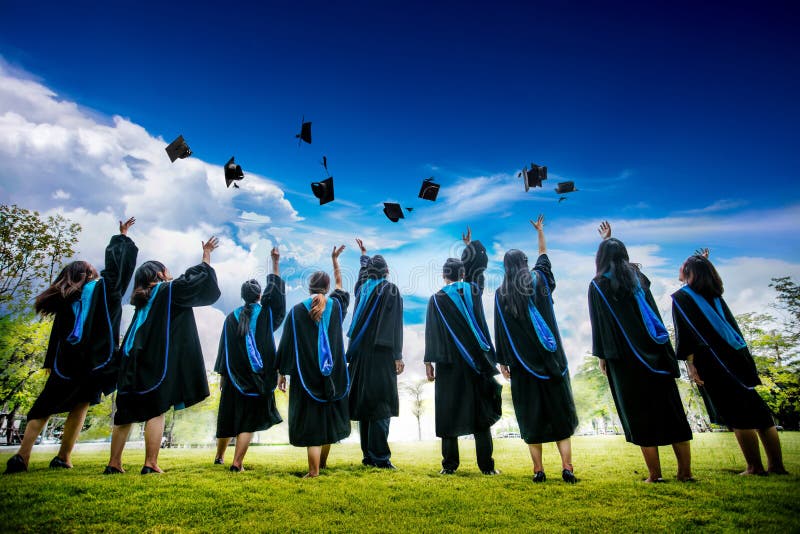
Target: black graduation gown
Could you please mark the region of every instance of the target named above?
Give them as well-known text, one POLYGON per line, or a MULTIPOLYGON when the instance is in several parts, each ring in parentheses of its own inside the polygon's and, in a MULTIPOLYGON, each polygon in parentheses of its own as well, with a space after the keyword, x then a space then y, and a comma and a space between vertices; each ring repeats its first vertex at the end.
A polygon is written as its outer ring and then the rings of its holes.
POLYGON ((218 413, 216 438, 232 437, 244 432, 255 432, 265 430, 283 421, 276 407, 274 392, 277 382, 276 348, 273 333, 282 323, 286 310, 284 281, 278 276, 269 274, 260 303, 262 308, 257 319, 255 331, 256 346, 262 359, 263 367, 260 373, 253 372, 248 356, 245 338, 238 333, 239 323, 234 313, 228 315, 223 326, 217 358, 214 370, 221 375, 221 394, 218 413))
POLYGON ((347 394, 350 382, 345 357, 342 324, 349 302, 349 293, 337 289, 332 292, 327 303, 332 308, 328 330, 328 334, 333 360, 333 368, 329 377, 324 377, 319 369, 317 345, 319 325, 313 321, 303 303, 296 304, 290 312, 285 322, 278 350, 278 366, 281 374, 291 375, 289 394, 289 440, 292 445, 301 447, 318 446, 337 442, 349 436, 351 430, 347 394))
MULTIPOLYGON (((659 446, 690 440, 692 436, 675 380, 679 375, 676 357, 671 343, 657 344, 650 336, 645 327, 634 295, 616 297, 613 293, 608 278, 600 277, 589 285, 589 307, 593 341, 593 355, 606 360, 608 381, 625 434, 626 440, 640 446, 659 446), (604 301, 594 284, 597 284, 608 302, 604 301)), ((656 315, 660 315, 649 288, 651 282, 640 272, 640 281, 648 303, 656 315)))
MULTIPOLYGON (((136 333, 130 354, 124 355, 124 347, 131 332, 130 326, 119 351, 120 367, 115 424, 119 425, 145 421, 168 411, 171 406, 180 409, 194 405, 209 396, 208 384, 202 351, 192 308, 214 304, 221 294, 214 269, 204 262, 189 269, 177 279, 162 284, 153 300, 147 319, 136 333)), ((135 314, 131 326, 136 320, 135 314)))
MULTIPOLYGON (((446 294, 441 290, 429 299, 426 318, 424 362, 435 363, 435 396, 436 436, 441 437, 455 437, 488 430, 501 416, 501 386, 494 378, 499 372, 496 368, 496 356, 492 347, 487 351, 482 350, 466 320, 446 294), (464 360, 440 315, 440 309, 450 328, 476 364, 478 373, 464 360)), ((481 300, 482 289, 476 284, 471 284, 472 291, 473 311, 485 339, 491 343, 481 300)))
POLYGON ((112 237, 105 251, 105 268, 100 272, 101 280, 96 283, 83 329, 81 341, 74 345, 66 341, 75 324, 75 315, 71 304, 81 297, 77 295, 68 302, 64 302, 55 316, 43 368, 52 369, 44 388, 28 414, 28 419, 40 419, 56 413, 71 411, 78 403, 98 404, 102 394, 109 394, 116 388, 118 369, 114 355, 117 345, 122 310, 121 301, 135 269, 138 249, 129 237, 120 234, 112 237))
MULTIPOLYGON (((747 346, 737 350, 730 346, 714 328, 691 296, 681 289, 673 294, 673 319, 675 327, 677 358, 685 361, 690 354, 694 354, 694 364, 705 385, 698 387, 712 423, 742 429, 764 429, 774 426, 771 412, 754 387, 760 383, 755 364, 747 346)), ((724 300, 720 298, 721 306, 727 321, 741 337, 741 332, 735 319, 724 300)), ((713 301, 708 301, 710 306, 714 306, 713 301)))
MULTIPOLYGON (((395 360, 402 360, 403 326, 403 300, 396 285, 386 280, 374 289, 364 306, 364 310, 353 328, 347 353, 351 380, 349 399, 350 419, 358 421, 384 419, 399 416, 399 403, 395 360)), ((366 268, 362 266, 360 274, 361 282, 366 278, 366 268)), ((356 286, 355 294, 358 295, 361 283, 356 286)))
POLYGON ((511 386, 512 398, 522 439, 527 443, 543 443, 563 440, 571 436, 577 427, 578 421, 569 378, 568 365, 555 318, 550 295, 555 289, 555 281, 548 256, 541 254, 531 274, 537 279, 534 303, 556 339, 557 344, 555 352, 547 351, 539 340, 527 312, 521 319, 513 317, 501 289, 497 289, 495 301, 495 339, 498 363, 508 366, 511 373, 511 386), (498 303, 503 309, 498 311, 498 303))

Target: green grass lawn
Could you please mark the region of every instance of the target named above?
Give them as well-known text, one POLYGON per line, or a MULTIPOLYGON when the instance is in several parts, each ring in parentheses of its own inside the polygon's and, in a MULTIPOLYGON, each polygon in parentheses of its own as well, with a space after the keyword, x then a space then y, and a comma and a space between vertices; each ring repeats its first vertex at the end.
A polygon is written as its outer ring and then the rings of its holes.
MULTIPOLYGON (((139 476, 144 453, 134 449, 125 454, 126 475, 102 476, 108 453, 77 452, 73 471, 52 471, 46 468, 53 453, 34 453, 29 473, 0 477, 0 530, 20 532, 80 531, 220 532, 273 531, 376 531, 380 532, 465 531, 488 529, 566 531, 683 531, 704 527, 715 530, 800 531, 800 433, 783 432, 781 436, 789 476, 741 477, 735 474, 744 467, 732 433, 699 434, 693 442, 695 484, 674 481, 675 461, 670 448, 661 449, 666 484, 651 485, 640 482, 647 475, 638 447, 625 443, 621 436, 581 437, 574 438, 574 466, 580 482, 573 487, 560 481, 559 459, 554 445, 545 446, 546 483, 533 485, 527 446, 519 439, 495 439, 495 460, 503 475, 491 477, 481 475, 475 463, 473 441, 460 441, 462 465, 455 476, 439 476, 439 441, 393 444, 393 460, 400 469, 396 473, 362 467, 357 444, 335 445, 332 450, 328 469, 316 480, 298 478, 306 469, 305 450, 286 446, 251 447, 245 462, 247 472, 236 474, 213 464, 213 449, 163 450, 160 459, 165 475, 139 476)), ((10 455, 0 457, 3 466, 10 455)))

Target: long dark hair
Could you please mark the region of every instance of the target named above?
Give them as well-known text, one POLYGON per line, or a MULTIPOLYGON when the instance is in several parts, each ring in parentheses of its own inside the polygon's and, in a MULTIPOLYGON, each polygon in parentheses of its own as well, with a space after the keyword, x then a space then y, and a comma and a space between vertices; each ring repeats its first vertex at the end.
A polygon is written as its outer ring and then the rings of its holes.
POLYGON ((534 291, 532 275, 528 266, 528 256, 523 252, 513 248, 505 254, 504 259, 505 276, 500 287, 500 295, 514 319, 524 317, 528 314, 528 299, 532 296, 534 291))
POLYGON ((695 255, 688 257, 681 268, 682 280, 686 282, 692 290, 707 298, 716 298, 721 296, 724 292, 723 283, 721 278, 714 266, 707 258, 699 255, 695 255))
POLYGON ((100 276, 95 268, 89 263, 85 261, 74 261, 65 266, 52 284, 36 297, 34 305, 35 311, 43 315, 53 315, 57 313, 62 303, 72 298, 76 293, 80 293, 86 283, 100 276))
POLYGON ((129 303, 138 308, 146 305, 149 299, 152 288, 160 282, 167 280, 166 271, 166 266, 160 262, 154 260, 150 260, 142 264, 136 271, 134 277, 134 286, 129 303))
POLYGON ((615 238, 608 238, 601 242, 596 255, 596 274, 595 279, 599 279, 605 275, 609 277, 612 291, 617 294, 633 294, 639 282, 638 277, 639 267, 635 264, 630 263, 627 249, 621 241, 615 238))
POLYGON ((258 281, 254 279, 250 279, 242 284, 241 289, 241 297, 245 304, 240 314, 237 332, 240 336, 244 337, 248 333, 250 320, 252 314, 253 304, 257 302, 261 296, 261 287, 258 281))
POLYGON ((327 298, 326 294, 330 285, 330 278, 328 274, 322 271, 318 271, 309 276, 309 291, 313 299, 313 303, 309 312, 310 316, 315 322, 319 321, 327 305, 327 298))

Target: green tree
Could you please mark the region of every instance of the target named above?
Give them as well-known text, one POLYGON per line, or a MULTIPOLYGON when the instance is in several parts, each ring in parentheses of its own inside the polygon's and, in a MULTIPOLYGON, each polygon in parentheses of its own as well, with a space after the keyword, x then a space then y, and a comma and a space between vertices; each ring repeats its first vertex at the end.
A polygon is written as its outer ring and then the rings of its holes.
POLYGON ((603 433, 609 430, 619 431, 613 399, 606 378, 599 369, 597 358, 590 356, 586 356, 572 379, 573 396, 579 421, 584 422, 591 422, 594 433, 603 433))
POLYGON ((769 285, 776 290, 777 294, 778 307, 787 312, 789 316, 784 326, 789 338, 793 344, 800 343, 800 285, 796 284, 789 276, 784 277, 772 278, 772 283, 769 285))
POLYGON ((37 212, 24 209, 14 205, 0 205, 0 411, 6 415, 6 440, 10 444, 13 433, 13 423, 17 413, 29 408, 45 379, 45 375, 40 371, 51 327, 51 321, 37 318, 32 310, 31 304, 34 296, 50 283, 65 259, 73 255, 80 226, 59 215, 44 217, 37 212))

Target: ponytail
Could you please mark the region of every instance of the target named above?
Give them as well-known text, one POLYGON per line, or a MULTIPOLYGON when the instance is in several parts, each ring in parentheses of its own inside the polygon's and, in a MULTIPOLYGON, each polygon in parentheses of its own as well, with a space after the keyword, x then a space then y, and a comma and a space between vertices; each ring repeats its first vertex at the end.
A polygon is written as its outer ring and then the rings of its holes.
POLYGON ((250 279, 242 284, 240 294, 245 304, 239 316, 239 322, 237 332, 242 337, 246 336, 249 330, 251 315, 252 317, 253 304, 261 298, 261 287, 258 281, 254 279, 250 279))
POLYGON ((327 302, 327 295, 319 293, 312 296, 312 306, 309 312, 310 317, 316 322, 320 321, 322 314, 326 308, 327 302))

